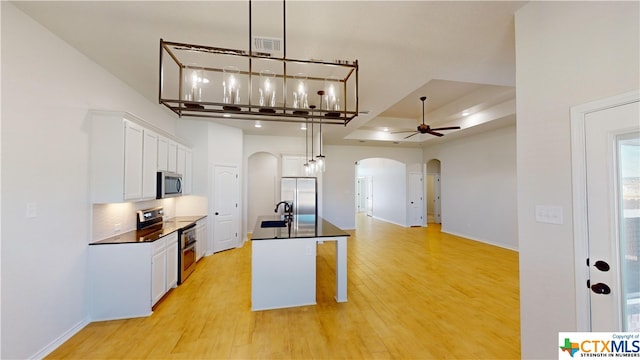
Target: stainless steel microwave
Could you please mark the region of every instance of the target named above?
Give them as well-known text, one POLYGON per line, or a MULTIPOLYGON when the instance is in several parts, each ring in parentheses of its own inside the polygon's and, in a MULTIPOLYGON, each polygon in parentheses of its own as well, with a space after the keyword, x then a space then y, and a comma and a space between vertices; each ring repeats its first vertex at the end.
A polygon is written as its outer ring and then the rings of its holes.
POLYGON ((157 199, 180 196, 182 195, 182 175, 176 173, 164 171, 159 171, 161 172, 157 172, 157 199))

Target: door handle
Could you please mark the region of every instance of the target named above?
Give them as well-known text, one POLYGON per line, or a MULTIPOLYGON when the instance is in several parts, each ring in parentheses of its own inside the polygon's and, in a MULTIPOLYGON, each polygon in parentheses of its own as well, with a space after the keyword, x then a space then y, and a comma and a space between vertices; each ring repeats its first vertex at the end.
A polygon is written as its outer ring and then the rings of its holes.
POLYGON ((591 290, 595 293, 600 294, 604 294, 604 295, 612 293, 611 292, 611 290, 609 286, 603 283, 598 283, 591 286, 591 290))
POLYGON ((597 260, 594 265, 597 269, 601 271, 606 272, 610 270, 610 267, 608 263, 604 261, 600 260, 597 260))

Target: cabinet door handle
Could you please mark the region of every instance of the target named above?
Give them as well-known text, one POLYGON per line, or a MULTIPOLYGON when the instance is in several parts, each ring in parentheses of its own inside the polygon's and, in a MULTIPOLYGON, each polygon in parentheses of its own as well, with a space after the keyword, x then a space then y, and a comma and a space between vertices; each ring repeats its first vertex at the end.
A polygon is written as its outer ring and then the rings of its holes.
POLYGON ((215 212, 215 215, 219 215, 219 212, 215 212))

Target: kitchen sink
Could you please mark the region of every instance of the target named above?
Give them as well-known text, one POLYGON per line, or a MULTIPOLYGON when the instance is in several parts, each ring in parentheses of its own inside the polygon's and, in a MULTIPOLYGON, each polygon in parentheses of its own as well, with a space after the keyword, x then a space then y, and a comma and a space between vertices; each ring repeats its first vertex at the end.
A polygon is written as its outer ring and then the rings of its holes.
POLYGON ((287 225, 287 221, 285 220, 266 220, 261 222, 261 228, 267 228, 282 227, 286 227, 287 225))

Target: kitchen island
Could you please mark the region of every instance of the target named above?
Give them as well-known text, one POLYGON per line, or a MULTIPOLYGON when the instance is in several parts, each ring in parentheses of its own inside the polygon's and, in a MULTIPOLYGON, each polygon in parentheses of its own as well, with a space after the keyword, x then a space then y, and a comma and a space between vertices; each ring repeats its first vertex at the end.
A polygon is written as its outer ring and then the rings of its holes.
POLYGON ((252 235, 252 278, 251 301, 253 311, 292 307, 316 304, 316 243, 327 241, 335 241, 336 255, 336 288, 335 301, 340 302, 347 302, 347 251, 346 240, 350 235, 322 218, 312 215, 293 216, 291 221, 279 224, 280 216, 259 216, 252 235))

